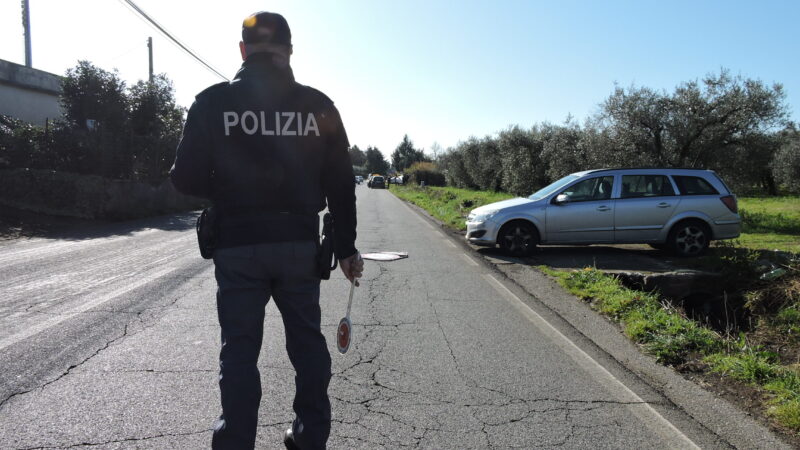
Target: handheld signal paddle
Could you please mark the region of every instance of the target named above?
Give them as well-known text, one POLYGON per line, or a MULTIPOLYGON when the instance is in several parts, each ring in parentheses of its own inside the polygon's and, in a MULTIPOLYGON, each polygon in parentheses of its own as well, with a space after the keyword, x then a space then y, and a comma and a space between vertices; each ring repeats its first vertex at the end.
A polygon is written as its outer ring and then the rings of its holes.
POLYGON ((343 354, 348 351, 351 341, 352 324, 350 318, 350 314, 353 296, 354 292, 355 282, 353 281, 350 288, 349 297, 346 316, 340 320, 337 330, 336 342, 338 351, 343 354))

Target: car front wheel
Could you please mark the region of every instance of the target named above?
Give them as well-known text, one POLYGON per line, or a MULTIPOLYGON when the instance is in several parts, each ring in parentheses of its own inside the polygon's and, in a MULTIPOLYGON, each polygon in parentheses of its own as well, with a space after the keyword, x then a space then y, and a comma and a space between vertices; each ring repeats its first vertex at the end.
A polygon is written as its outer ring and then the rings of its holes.
POLYGON ((499 233, 498 242, 501 248, 507 253, 513 256, 530 256, 534 251, 539 240, 538 233, 534 226, 529 223, 521 221, 512 222, 504 226, 499 233))
POLYGON ((711 233, 707 226, 701 222, 693 221, 687 221, 677 224, 670 232, 667 244, 672 252, 678 256, 688 257, 700 255, 707 249, 710 243, 711 233))

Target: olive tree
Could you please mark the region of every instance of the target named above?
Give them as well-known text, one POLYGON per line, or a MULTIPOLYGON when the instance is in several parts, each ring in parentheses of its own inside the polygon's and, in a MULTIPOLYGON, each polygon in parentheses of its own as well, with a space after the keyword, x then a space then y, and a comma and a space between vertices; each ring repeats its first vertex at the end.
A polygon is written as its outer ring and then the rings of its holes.
POLYGON ((648 88, 616 88, 612 94, 601 106, 602 110, 598 122, 607 128, 616 144, 605 159, 619 162, 621 166, 652 165, 683 167, 712 167, 730 151, 745 144, 755 135, 763 135, 785 124, 787 113, 784 90, 780 84, 766 85, 762 81, 733 76, 725 69, 718 74, 711 74, 701 80, 681 83, 671 95, 648 88))
POLYGON ((772 172, 777 183, 790 193, 800 194, 800 133, 796 130, 791 130, 784 134, 783 139, 783 143, 777 152, 771 165, 772 172))
POLYGON ((501 183, 502 190, 519 195, 528 195, 546 184, 546 167, 542 156, 544 144, 540 130, 536 127, 527 131, 522 129, 517 125, 499 133, 497 143, 501 159, 502 176, 501 183))

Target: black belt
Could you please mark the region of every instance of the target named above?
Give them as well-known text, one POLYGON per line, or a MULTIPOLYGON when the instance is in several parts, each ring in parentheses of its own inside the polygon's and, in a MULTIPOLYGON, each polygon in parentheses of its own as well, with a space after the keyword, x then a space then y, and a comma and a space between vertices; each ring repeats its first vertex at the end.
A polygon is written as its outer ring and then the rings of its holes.
POLYGON ((299 241, 311 240, 319 242, 319 216, 315 214, 300 214, 285 212, 252 211, 233 215, 222 213, 219 218, 219 247, 229 247, 261 243, 299 241))

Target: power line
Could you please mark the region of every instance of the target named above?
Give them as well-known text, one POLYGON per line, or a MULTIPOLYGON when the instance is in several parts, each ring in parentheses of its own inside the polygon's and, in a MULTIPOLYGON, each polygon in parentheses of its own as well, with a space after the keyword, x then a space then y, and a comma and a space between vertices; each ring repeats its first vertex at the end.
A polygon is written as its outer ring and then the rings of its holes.
POLYGON ((225 80, 230 82, 230 79, 223 75, 216 69, 208 63, 175 37, 131 0, 118 0, 128 6, 135 12, 145 19, 154 27, 179 47, 215 74, 225 80))

